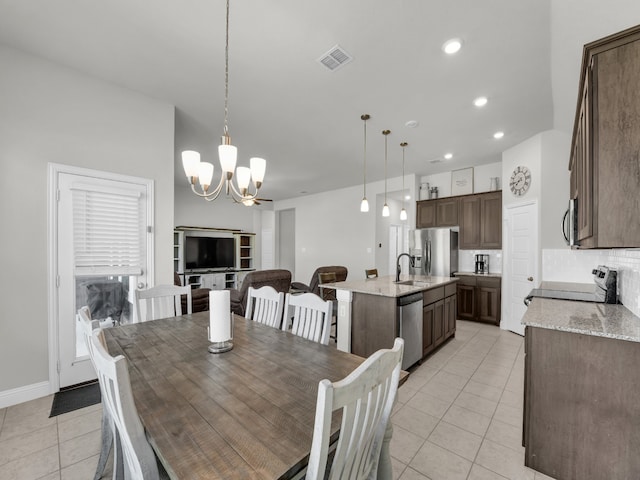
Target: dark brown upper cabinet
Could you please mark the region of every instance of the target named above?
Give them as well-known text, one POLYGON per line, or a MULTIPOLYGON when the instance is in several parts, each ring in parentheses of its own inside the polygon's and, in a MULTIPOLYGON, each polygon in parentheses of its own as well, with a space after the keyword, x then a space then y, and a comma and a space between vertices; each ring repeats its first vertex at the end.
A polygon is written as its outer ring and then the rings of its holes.
POLYGON ((570 155, 570 195, 577 203, 576 238, 579 248, 609 248, 640 247, 640 222, 637 215, 640 210, 640 96, 637 89, 640 84, 640 25, 588 44, 584 47, 578 99, 570 155))
POLYGON ((458 226, 458 197, 447 197, 440 199, 427 200, 417 201, 417 207, 416 228, 422 228, 445 227, 458 226))
POLYGON ((459 249, 502 249, 502 191, 497 191, 459 197, 459 222, 460 226, 459 237, 459 249))

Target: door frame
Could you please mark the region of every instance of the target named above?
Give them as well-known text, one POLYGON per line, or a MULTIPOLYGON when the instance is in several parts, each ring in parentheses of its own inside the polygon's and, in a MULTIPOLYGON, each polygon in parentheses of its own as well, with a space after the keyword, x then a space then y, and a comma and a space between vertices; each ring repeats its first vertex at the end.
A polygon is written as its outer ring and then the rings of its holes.
MULTIPOLYGON (((154 232, 154 180, 144 178, 55 163, 48 163, 47 222, 47 251, 48 315, 49 387, 50 393, 54 393, 60 390, 59 365, 60 356, 58 339, 59 327, 58 309, 59 305, 58 290, 58 260, 57 256, 58 248, 58 178, 59 174, 67 174, 92 177, 107 180, 144 184, 147 189, 147 223, 154 232)), ((154 235, 147 235, 147 271, 149 288, 154 285, 154 235)))
POLYGON ((509 330, 509 324, 512 318, 511 299, 512 281, 510 273, 509 264, 511 261, 512 253, 508 247, 511 233, 510 227, 508 223, 509 215, 514 209, 530 206, 535 207, 533 228, 535 228, 535 246, 532 250, 534 254, 534 270, 533 274, 534 280, 532 287, 533 288, 539 284, 540 274, 540 215, 539 202, 535 199, 512 204, 504 207, 503 212, 503 269, 502 286, 503 290, 501 310, 502 312, 500 325, 500 329, 509 330))

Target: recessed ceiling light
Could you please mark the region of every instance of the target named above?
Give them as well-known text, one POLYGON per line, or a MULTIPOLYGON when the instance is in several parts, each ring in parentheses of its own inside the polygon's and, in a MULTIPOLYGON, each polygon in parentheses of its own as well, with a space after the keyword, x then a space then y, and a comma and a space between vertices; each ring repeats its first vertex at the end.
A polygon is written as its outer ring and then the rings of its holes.
POLYGON ((414 120, 410 120, 405 123, 405 126, 409 128, 416 128, 419 124, 419 122, 414 120))
POLYGON ((477 98, 473 102, 476 107, 482 107, 486 105, 488 101, 487 97, 482 96, 477 98))
POLYGON ((447 41, 443 44, 442 48, 444 52, 450 55, 456 53, 460 50, 462 45, 462 41, 459 39, 455 38, 447 41))
POLYGON ((495 135, 493 135, 495 139, 500 139, 504 137, 504 132, 500 131, 497 132, 493 134, 495 135))
POLYGON ((444 158, 448 160, 452 158, 453 156, 453 154, 451 153, 446 153, 444 156, 444 158))
POLYGON ((405 200, 410 200, 411 198, 411 196, 409 195, 405 195, 405 200))

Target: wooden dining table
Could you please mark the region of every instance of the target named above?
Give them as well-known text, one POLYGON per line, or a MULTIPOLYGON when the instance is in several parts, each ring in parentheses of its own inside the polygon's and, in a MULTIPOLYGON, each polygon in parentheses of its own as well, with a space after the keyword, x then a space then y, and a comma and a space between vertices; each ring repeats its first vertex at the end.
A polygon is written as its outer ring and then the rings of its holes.
MULTIPOLYGON (((344 378, 363 362, 363 358, 240 317, 234 316, 233 349, 221 354, 208 353, 209 312, 198 313, 105 329, 106 345, 111 355, 122 355, 127 358, 135 404, 151 445, 171 479, 290 479, 302 476, 307 464, 312 441, 318 384, 324 378, 334 381, 344 378)), ((341 414, 335 411, 331 428, 333 442, 338 438, 341 414)), ((387 447, 380 462, 391 473, 387 447)))

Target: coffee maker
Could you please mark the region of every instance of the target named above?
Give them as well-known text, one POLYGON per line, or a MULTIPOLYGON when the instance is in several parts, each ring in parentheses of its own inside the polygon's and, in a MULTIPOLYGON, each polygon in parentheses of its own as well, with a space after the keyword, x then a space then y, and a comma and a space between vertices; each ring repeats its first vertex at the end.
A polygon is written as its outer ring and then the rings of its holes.
POLYGON ((475 257, 475 274, 489 274, 489 255, 485 254, 476 254, 475 257))

